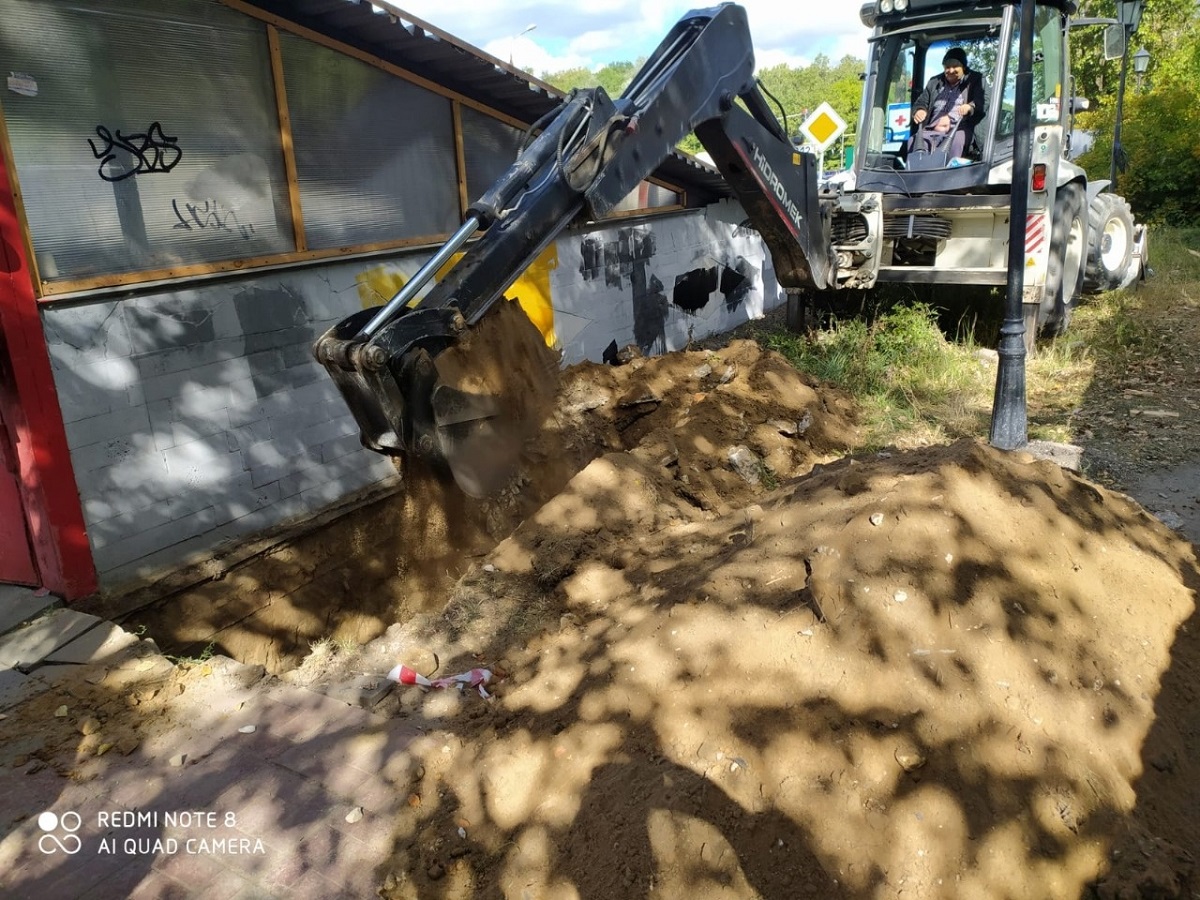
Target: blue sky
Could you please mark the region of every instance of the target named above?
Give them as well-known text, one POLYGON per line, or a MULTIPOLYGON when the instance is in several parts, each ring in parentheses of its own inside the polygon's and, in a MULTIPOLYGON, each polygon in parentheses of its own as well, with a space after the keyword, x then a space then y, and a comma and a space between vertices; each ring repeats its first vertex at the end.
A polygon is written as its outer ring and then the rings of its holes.
MULTIPOLYGON (((572 0, 482 0, 393 0, 393 5, 493 55, 536 74, 579 66, 595 69, 609 62, 631 60, 649 53, 684 12, 707 5, 666 0, 572 0)), ((868 31, 858 20, 858 0, 796 0, 784 6, 775 0, 742 0, 749 18, 757 65, 761 68, 781 63, 806 66, 820 52, 836 61, 846 54, 865 57, 868 31)))

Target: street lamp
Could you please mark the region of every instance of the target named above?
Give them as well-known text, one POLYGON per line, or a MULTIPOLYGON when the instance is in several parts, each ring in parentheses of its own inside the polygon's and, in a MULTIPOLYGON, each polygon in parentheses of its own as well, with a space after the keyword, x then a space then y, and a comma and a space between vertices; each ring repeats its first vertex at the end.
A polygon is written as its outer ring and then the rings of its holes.
POLYGON ((1119 23, 1124 27, 1125 37, 1119 83, 1110 170, 1110 181, 1115 184, 1118 166, 1124 171, 1126 157, 1121 144, 1121 132, 1123 112, 1123 105, 1129 57, 1128 46, 1129 37, 1136 31, 1140 21, 1146 0, 1117 0, 1117 15, 1119 23))
POLYGON ((1148 52, 1143 46, 1133 55, 1133 65, 1137 80, 1136 85, 1137 92, 1141 93, 1143 77, 1147 71, 1152 56, 1148 52))
POLYGON ((535 23, 529 25, 510 39, 510 47, 509 62, 510 66, 513 65, 513 51, 515 46, 515 42, 521 37, 534 30, 539 26, 535 23))
POLYGON ((1145 0, 1117 0, 1117 17, 1119 22, 1126 26, 1127 34, 1131 34, 1137 30, 1145 5, 1145 0))

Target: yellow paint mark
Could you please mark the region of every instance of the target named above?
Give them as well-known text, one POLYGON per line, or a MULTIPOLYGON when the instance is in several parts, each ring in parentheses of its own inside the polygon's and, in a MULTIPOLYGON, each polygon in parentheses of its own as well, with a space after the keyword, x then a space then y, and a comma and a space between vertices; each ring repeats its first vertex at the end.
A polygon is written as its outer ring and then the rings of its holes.
MULTIPOLYGON (((508 300, 516 299, 529 319, 538 328, 548 347, 557 348, 558 340, 554 327, 554 312, 551 295, 550 274, 558 265, 557 249, 553 242, 525 271, 505 293, 508 300)), ((355 279, 362 308, 381 305, 391 299, 408 281, 408 276, 397 267, 385 263, 371 268, 356 275, 355 279)), ((457 253, 436 273, 435 279, 440 280, 465 254, 457 253)), ((409 306, 417 304, 415 299, 409 306)))
POLYGON ((558 341, 554 326, 554 312, 551 295, 550 280, 550 272, 558 267, 558 261, 556 245, 553 241, 526 270, 509 291, 510 296, 515 293, 515 297, 528 317, 541 333, 548 347, 557 349, 558 341))
POLYGON ((408 281, 408 277, 399 269, 389 264, 381 264, 356 275, 355 279, 362 308, 382 305, 392 298, 408 281))
MULTIPOLYGON (((552 242, 528 267, 506 292, 506 299, 518 301, 526 315, 542 335, 548 347, 558 348, 558 340, 554 327, 554 311, 551 297, 550 272, 558 267, 557 246, 552 242)), ((435 277, 440 280, 464 254, 458 252, 438 272, 435 277)))

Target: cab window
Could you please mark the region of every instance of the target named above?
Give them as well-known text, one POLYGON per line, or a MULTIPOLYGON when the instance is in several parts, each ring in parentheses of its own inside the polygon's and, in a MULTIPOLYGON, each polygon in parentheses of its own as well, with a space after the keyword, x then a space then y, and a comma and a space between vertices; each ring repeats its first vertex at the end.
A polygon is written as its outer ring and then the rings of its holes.
MULTIPOLYGON (((1033 114, 1035 122, 1048 124, 1057 123, 1061 120, 1062 78, 1064 63, 1062 52, 1064 41, 1061 33, 1062 23, 1060 12, 1052 8, 1039 6, 1036 10, 1035 31, 1033 38, 1033 114)), ((1004 91, 997 126, 996 140, 1007 140, 1011 146, 1015 125, 1015 99, 1019 46, 1019 20, 1013 30, 1012 41, 1008 51, 1004 91)))

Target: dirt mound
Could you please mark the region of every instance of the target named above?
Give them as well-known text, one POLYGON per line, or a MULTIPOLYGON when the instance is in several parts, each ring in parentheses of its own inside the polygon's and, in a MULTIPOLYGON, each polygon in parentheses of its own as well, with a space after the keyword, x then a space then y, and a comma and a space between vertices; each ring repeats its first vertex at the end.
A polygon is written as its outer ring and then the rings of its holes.
MULTIPOLYGON (((719 351, 681 352, 653 358, 635 358, 620 367, 582 363, 515 392, 504 390, 504 371, 547 365, 547 351, 517 337, 531 325, 518 311, 484 319, 492 344, 517 348, 486 357, 485 365, 468 368, 455 350, 437 357, 442 376, 457 389, 499 395, 525 438, 507 486, 486 500, 473 500, 417 460, 405 461, 401 492, 263 552, 222 575, 165 597, 123 621, 130 627, 143 626, 167 653, 195 656, 207 649, 278 672, 294 668, 316 640, 360 645, 378 636, 391 624, 443 609, 459 577, 600 454, 628 450, 660 471, 664 491, 709 516, 753 501, 779 483, 852 449, 857 441, 851 403, 838 392, 816 388, 776 354, 744 340, 719 351)), ((98 606, 95 613, 116 618, 118 610, 98 606)), ((515 304, 501 304, 500 311, 517 311, 515 304)))
POLYGON ((837 463, 759 494, 706 470, 715 501, 704 505, 683 481, 677 460, 637 449, 597 458, 462 579, 443 616, 392 632, 372 648, 376 668, 421 648, 439 655, 444 672, 486 663, 501 673, 497 701, 409 691, 384 700, 383 710, 427 717, 437 729, 411 751, 410 806, 396 823, 389 897, 469 896, 1079 897, 1090 883, 1102 897, 1187 897, 1197 828, 1190 816, 1200 784, 1194 750, 1196 643, 1184 623, 1194 614, 1195 561, 1189 547, 1130 500, 1024 454, 1003 454, 975 442, 837 463))

